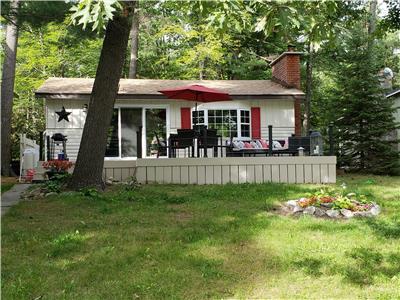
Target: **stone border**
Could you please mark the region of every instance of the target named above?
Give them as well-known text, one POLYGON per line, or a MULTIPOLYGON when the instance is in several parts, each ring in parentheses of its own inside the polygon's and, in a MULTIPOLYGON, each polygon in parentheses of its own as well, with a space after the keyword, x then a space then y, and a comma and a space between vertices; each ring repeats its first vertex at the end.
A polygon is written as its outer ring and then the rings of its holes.
POLYGON ((287 215, 299 216, 300 215, 311 215, 315 217, 321 218, 342 219, 349 219, 355 217, 376 217, 381 211, 380 206, 375 203, 372 203, 372 207, 367 211, 353 211, 346 209, 332 209, 332 203, 323 203, 319 206, 310 206, 303 208, 297 203, 301 200, 306 199, 304 198, 294 200, 290 200, 286 202, 282 205, 282 211, 287 215))

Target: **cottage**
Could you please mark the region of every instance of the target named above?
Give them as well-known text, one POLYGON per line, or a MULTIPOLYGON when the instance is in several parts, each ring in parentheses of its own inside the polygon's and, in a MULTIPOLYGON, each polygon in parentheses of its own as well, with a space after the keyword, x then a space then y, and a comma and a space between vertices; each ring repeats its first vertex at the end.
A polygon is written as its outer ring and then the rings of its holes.
MULTIPOLYGON (((293 135, 301 136, 300 104, 305 95, 300 89, 300 53, 290 49, 271 62, 273 80, 179 80, 133 79, 121 79, 110 128, 105 158, 105 177, 110 176, 123 179, 135 172, 136 176, 145 176, 144 181, 191 183, 217 183, 250 181, 248 173, 256 182, 271 181, 278 175, 278 181, 289 181, 292 167, 296 169, 296 162, 288 163, 288 159, 300 159, 307 160, 307 168, 312 168, 315 161, 319 176, 315 175, 315 182, 331 182, 335 180, 334 169, 336 157, 324 162, 323 171, 326 177, 320 175, 322 157, 296 157, 255 157, 239 160, 246 170, 243 174, 239 165, 234 173, 226 171, 233 161, 226 157, 189 159, 184 157, 165 160, 155 158, 152 146, 158 140, 166 141, 171 134, 175 134, 180 128, 190 128, 194 123, 216 129, 224 141, 232 137, 245 140, 258 139, 268 139, 268 126, 272 124, 274 139, 284 139, 293 135), (228 93, 231 97, 231 101, 204 103, 198 103, 196 112, 195 102, 172 99, 168 99, 158 91, 191 84, 199 84, 228 93), (217 167, 221 170, 212 173, 212 180, 208 175, 206 166, 217 167), (258 168, 254 165, 268 166, 262 173, 266 173, 261 180, 258 168), (280 160, 285 166, 279 174, 273 171, 273 166, 280 168, 280 160), (178 180, 172 166, 180 166, 178 180), (192 180, 193 172, 192 165, 196 166, 196 179, 192 180), (163 169, 157 171, 156 166, 163 169), (253 159, 262 161, 248 161, 253 159)), ((67 153, 70 160, 75 161, 78 152, 93 83, 95 79, 73 78, 49 78, 36 92, 36 97, 45 98, 46 116, 46 135, 51 136, 57 132, 67 136, 67 153)), ((313 175, 299 170, 299 180, 294 173, 292 182, 313 181, 313 175), (310 176, 309 181, 304 176, 310 176)), ((97 137, 93 137, 94 144, 97 137)), ((239 159, 233 158, 236 163, 239 159)))

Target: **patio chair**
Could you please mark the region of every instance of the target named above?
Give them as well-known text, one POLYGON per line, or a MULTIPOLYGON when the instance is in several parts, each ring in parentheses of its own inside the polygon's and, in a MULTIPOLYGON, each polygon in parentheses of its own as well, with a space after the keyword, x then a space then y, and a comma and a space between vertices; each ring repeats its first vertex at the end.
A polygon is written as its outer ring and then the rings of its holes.
POLYGON ((176 150, 179 149, 189 150, 189 156, 190 154, 190 150, 192 154, 192 157, 194 157, 194 144, 195 134, 194 130, 190 129, 178 129, 176 135, 171 135, 170 137, 170 141, 169 148, 170 146, 171 157, 176 157, 176 150))
POLYGON ((217 130, 215 129, 203 129, 202 133, 198 139, 198 150, 200 149, 204 149, 204 157, 207 157, 207 149, 211 148, 214 150, 213 155, 214 153, 214 157, 218 156, 218 148, 219 144, 218 141, 220 137, 220 136, 217 135, 217 130))

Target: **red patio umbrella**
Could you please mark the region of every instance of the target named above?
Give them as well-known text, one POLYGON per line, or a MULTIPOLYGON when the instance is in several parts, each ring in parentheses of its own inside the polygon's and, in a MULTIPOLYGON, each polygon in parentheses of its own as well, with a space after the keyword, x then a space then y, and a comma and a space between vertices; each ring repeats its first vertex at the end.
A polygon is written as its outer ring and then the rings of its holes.
POLYGON ((170 89, 161 90, 159 91, 165 95, 170 99, 187 100, 196 102, 195 110, 197 116, 197 102, 212 102, 232 100, 229 94, 215 89, 210 88, 200 85, 195 84, 193 85, 183 86, 170 89))

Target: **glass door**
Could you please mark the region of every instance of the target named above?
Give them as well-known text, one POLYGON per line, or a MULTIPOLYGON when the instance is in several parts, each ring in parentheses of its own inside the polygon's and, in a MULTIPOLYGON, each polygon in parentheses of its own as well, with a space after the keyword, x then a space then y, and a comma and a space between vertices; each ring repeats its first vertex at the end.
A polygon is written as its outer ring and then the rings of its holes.
POLYGON ((141 143, 138 143, 138 137, 140 140, 143 123, 142 116, 143 108, 117 108, 114 109, 112 118, 108 133, 105 157, 112 158, 120 158, 137 157, 138 153, 138 146, 140 147, 141 143))
POLYGON ((121 141, 120 139, 121 147, 121 157, 138 157, 138 138, 141 138, 142 122, 142 108, 120 108, 121 119, 121 126, 120 124, 121 132, 121 141))
POLYGON ((167 156, 166 148, 159 147, 167 145, 167 110, 164 108, 145 108, 145 125, 146 131, 145 135, 146 149, 146 156, 148 157, 167 156))

